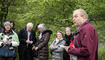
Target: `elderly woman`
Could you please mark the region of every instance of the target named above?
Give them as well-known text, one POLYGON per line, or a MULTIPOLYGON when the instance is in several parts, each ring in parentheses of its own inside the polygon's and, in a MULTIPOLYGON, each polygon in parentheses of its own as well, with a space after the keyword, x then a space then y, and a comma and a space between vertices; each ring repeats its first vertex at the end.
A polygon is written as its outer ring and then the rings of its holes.
POLYGON ((57 37, 52 43, 49 48, 50 48, 50 49, 52 56, 52 60, 63 60, 63 53, 65 42, 63 38, 63 34, 60 32, 58 32, 56 36, 57 37))
POLYGON ((39 34, 37 38, 37 42, 33 48, 33 50, 38 51, 38 58, 36 59, 41 60, 48 60, 49 53, 48 52, 48 43, 50 39, 50 34, 51 36, 52 32, 51 30, 46 30, 46 28, 45 24, 39 24, 39 26, 38 24, 39 34))
POLYGON ((15 49, 19 44, 19 42, 17 34, 11 29, 11 25, 10 22, 5 22, 4 25, 4 29, 3 33, 0 33, 0 60, 13 60, 13 58, 15 55, 15 49))
MULTIPOLYGON (((69 46, 71 42, 72 39, 73 41, 73 35, 71 29, 72 28, 66 27, 65 30, 65 36, 64 36, 66 44, 65 42, 65 46, 69 46)), ((70 56, 69 55, 66 51, 65 49, 63 55, 64 60, 70 60, 70 56)))

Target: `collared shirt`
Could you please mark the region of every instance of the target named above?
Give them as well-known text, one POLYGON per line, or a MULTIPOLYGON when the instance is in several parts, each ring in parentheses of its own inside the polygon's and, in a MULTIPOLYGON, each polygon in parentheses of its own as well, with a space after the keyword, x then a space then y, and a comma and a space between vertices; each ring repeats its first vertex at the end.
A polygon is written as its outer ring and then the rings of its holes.
POLYGON ((39 39, 43 38, 42 37, 42 33, 39 34, 39 39))
POLYGON ((30 36, 31 32, 28 31, 28 36, 27 40, 30 40, 30 36))

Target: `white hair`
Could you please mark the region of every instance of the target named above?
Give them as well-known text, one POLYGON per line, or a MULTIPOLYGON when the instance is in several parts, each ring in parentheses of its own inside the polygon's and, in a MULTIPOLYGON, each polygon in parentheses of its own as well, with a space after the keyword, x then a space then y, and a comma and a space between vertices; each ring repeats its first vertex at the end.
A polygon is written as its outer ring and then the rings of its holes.
POLYGON ((86 16, 87 20, 88 19, 88 15, 84 9, 77 9, 73 11, 73 13, 78 11, 78 13, 79 11, 81 16, 86 16))
POLYGON ((28 24, 27 22, 27 27, 30 26, 34 27, 33 26, 33 25, 30 21, 28 24))
POLYGON ((65 30, 71 30, 71 28, 70 27, 66 27, 65 30))
POLYGON ((46 28, 45 24, 40 24, 39 23, 38 28, 43 28, 41 29, 46 30, 46 28))

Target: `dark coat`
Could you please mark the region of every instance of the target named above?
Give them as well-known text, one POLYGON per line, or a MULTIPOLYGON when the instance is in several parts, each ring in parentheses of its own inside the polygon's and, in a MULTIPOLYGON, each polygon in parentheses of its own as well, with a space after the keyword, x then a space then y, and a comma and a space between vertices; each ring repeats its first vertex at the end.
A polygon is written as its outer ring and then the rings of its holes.
POLYGON ((73 40, 73 35, 72 34, 68 35, 65 34, 65 38, 64 36, 65 40, 65 43, 66 41, 65 46, 70 46, 68 45, 72 42, 69 40, 73 40))
POLYGON ((78 34, 77 32, 76 35, 74 37, 74 43, 76 48, 69 48, 68 53, 71 54, 76 55, 78 58, 78 60, 98 60, 98 54, 97 56, 98 50, 98 36, 96 31, 92 25, 87 22, 85 22, 85 23, 81 25, 79 29, 77 30, 78 34))
MULTIPOLYGON (((48 30, 44 31, 42 34, 42 38, 41 39, 37 38, 38 42, 37 41, 36 45, 39 49, 38 50, 38 60, 48 60, 49 53, 48 52, 48 43, 50 39, 50 35, 52 34, 52 31, 48 30)), ((39 34, 40 34, 40 33, 39 32, 39 34)))
POLYGON ((0 28, 0 33, 3 32, 4 29, 1 27, 0 28))
MULTIPOLYGON (((72 42, 69 40, 73 40, 73 35, 72 34, 68 35, 65 34, 64 38, 66 39, 64 39, 66 43, 65 42, 65 46, 70 46, 68 45, 72 42)), ((63 55, 63 60, 70 60, 70 56, 69 55, 66 51, 65 49, 63 55)))
MULTIPOLYGON (((27 58, 26 56, 23 55, 27 55, 28 56, 28 55, 31 55, 30 57, 33 58, 31 57, 33 54, 32 48, 34 43, 36 42, 36 39, 35 39, 35 32, 33 30, 31 30, 31 34, 30 34, 29 40, 33 41, 34 42, 33 44, 29 44, 27 45, 26 41, 28 37, 28 32, 27 31, 26 28, 20 30, 20 32, 19 32, 18 36, 19 36, 19 41, 20 41, 20 44, 18 49, 20 56, 23 56, 20 58, 21 60, 23 59, 26 60, 25 58, 27 58), (25 57, 25 58, 22 57, 25 57), (27 55, 28 54, 28 55, 27 55)), ((31 58, 30 60, 32 60, 31 58)))
MULTIPOLYGON (((27 45, 26 41, 28 37, 27 35, 28 33, 26 30, 26 28, 22 29, 21 29, 18 35, 19 36, 20 46, 19 44, 20 48, 22 46, 26 47, 27 45)), ((31 34, 29 40, 33 41, 35 44, 36 40, 35 37, 35 33, 32 29, 31 32, 31 34)), ((31 44, 30 44, 29 47, 33 45, 31 44)))

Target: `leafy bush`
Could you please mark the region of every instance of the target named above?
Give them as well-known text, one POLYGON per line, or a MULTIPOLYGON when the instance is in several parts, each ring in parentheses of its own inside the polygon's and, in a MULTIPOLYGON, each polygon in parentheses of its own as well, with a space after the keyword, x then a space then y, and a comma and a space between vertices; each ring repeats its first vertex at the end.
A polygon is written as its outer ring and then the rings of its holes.
POLYGON ((98 52, 98 54, 99 60, 105 60, 105 47, 99 47, 98 52))

